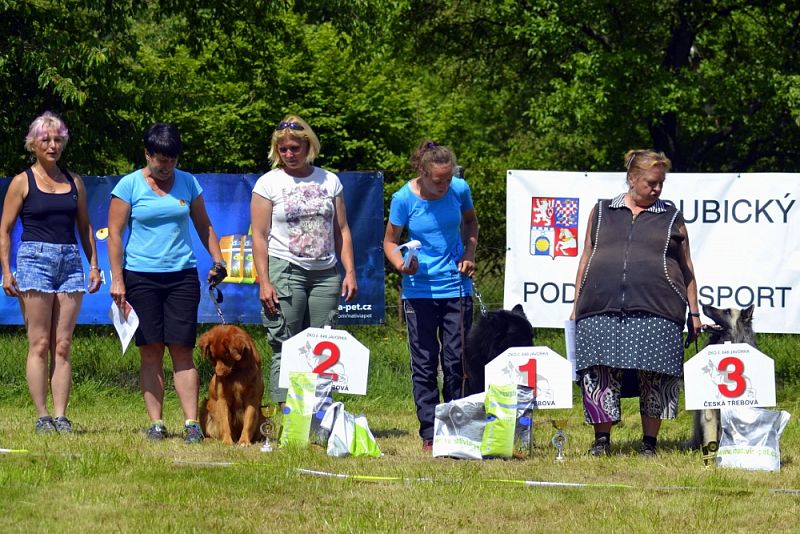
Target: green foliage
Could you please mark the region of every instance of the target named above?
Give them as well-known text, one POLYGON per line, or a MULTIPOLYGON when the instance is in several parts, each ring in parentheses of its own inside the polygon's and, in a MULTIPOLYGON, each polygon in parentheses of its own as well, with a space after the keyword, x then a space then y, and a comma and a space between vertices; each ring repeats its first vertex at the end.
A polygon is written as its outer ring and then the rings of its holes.
POLYGON ((25 165, 27 158, 22 147, 27 126, 36 115, 47 109, 61 112, 71 130, 71 140, 65 162, 81 173, 103 172, 120 166, 119 155, 129 138, 123 134, 127 126, 116 114, 131 103, 124 100, 118 89, 121 61, 136 50, 137 44, 128 30, 128 20, 138 2, 134 0, 120 2, 31 0, 0 2, 0 99, 5 105, 0 117, 0 130, 6 134, 0 140, 0 170, 4 174, 15 174, 25 165))
POLYGON ((747 3, 739 0, 611 3, 602 1, 371 0, 197 1, 7 0, 0 2, 0 101, 7 103, 0 118, 0 174, 16 174, 27 162, 21 140, 32 117, 48 108, 62 112, 73 134, 64 161, 78 172, 95 175, 124 173, 142 163, 141 132, 154 121, 176 122, 187 146, 180 165, 195 172, 259 172, 267 169, 268 140, 274 124, 287 113, 301 113, 318 132, 323 146, 319 163, 335 170, 382 169, 389 194, 412 175, 406 163, 412 148, 426 136, 453 147, 472 185, 484 239, 496 245, 504 242, 506 170, 510 169, 619 170, 623 153, 634 146, 664 149, 679 171, 796 171, 800 166, 800 48, 800 6, 784 2, 747 3))

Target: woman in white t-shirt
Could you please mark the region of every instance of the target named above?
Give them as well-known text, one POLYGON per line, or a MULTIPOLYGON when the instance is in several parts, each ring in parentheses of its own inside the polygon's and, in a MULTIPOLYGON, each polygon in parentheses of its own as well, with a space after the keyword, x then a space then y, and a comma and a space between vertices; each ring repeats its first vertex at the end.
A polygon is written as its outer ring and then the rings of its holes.
POLYGON ((340 295, 349 301, 356 297, 357 291, 351 233, 347 221, 341 182, 335 174, 312 165, 321 148, 317 137, 304 119, 290 114, 278 124, 272 135, 269 157, 274 168, 259 178, 254 187, 251 202, 251 219, 253 234, 253 256, 259 284, 259 298, 262 304, 264 322, 273 354, 270 377, 270 389, 272 402, 285 403, 286 389, 278 387, 282 343, 308 327, 321 327, 332 322, 338 308, 340 295), (344 269, 344 279, 337 269, 337 256, 344 269))

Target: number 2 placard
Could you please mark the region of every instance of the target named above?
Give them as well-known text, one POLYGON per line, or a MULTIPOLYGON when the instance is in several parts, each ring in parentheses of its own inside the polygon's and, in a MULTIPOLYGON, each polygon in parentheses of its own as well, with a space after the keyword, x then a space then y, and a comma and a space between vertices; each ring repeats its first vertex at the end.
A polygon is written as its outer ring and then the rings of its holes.
POLYGON ((362 344, 347 331, 328 328, 309 328, 283 343, 282 350, 279 387, 289 387, 289 372, 311 372, 330 377, 333 381, 333 387, 335 391, 349 394, 366 395, 369 363, 369 349, 362 344))

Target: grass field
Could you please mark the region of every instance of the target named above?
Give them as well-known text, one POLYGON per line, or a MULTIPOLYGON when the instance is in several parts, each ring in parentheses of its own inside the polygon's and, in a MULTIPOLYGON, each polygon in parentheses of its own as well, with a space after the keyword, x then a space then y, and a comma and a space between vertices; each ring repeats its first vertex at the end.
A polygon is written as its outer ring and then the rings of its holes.
MULTIPOLYGON (((632 532, 752 532, 797 530, 797 512, 800 508, 800 432, 794 418, 781 438, 782 471, 773 473, 704 468, 699 452, 682 449, 690 434, 691 415, 685 412, 662 428, 657 459, 642 459, 636 453, 641 432, 636 402, 625 400, 623 422, 613 431, 614 453, 610 458, 590 458, 585 454, 593 435, 577 404, 573 410, 535 413, 535 451, 529 460, 472 462, 432 458, 421 451, 414 416, 404 331, 390 319, 387 326, 349 328, 372 351, 368 397, 339 396, 351 413, 365 413, 384 455, 381 459, 333 459, 318 447, 261 453, 258 447, 230 447, 208 440, 198 446, 183 445, 178 432, 182 424, 178 402, 169 384, 164 419, 175 435, 163 443, 149 443, 142 432, 148 422, 137 386, 138 359, 133 349, 120 358, 117 339, 107 327, 78 327, 73 351, 74 387, 69 413, 78 431, 72 436, 38 436, 33 433, 34 414, 24 380, 25 339, 21 327, 0 329, 0 448, 28 450, 23 453, 0 454, 0 532, 202 532, 363 532, 367 531, 498 532, 607 531, 632 532), (552 417, 569 417, 566 462, 554 463, 552 417), (346 475, 351 478, 332 478, 300 470, 346 475)), ((798 344, 793 336, 758 336, 762 349, 777 361, 779 408, 798 415, 796 355, 798 344)), ((559 331, 537 331, 537 342, 563 354, 563 337, 559 331)), ((261 331, 250 327, 264 356, 270 355, 261 331)), ((204 384, 211 370, 199 361, 204 384)))

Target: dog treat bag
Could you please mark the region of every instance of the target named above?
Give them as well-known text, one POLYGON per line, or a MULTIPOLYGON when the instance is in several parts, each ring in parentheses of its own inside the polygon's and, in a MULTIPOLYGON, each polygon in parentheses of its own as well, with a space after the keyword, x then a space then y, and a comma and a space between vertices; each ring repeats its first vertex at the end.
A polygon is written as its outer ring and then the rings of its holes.
POLYGON ((487 389, 484 403, 486 414, 486 421, 481 444, 481 453, 483 457, 492 457, 509 458, 513 456, 516 425, 517 401, 517 386, 513 384, 501 385, 490 384, 487 389))
POLYGON ((514 456, 520 458, 526 458, 530 457, 533 444, 533 414, 535 406, 535 389, 521 385, 517 385, 517 399, 515 429, 514 440, 514 456))
POLYGON ((314 405, 312 411, 313 415, 310 428, 310 443, 326 447, 330 433, 329 429, 320 426, 322 421, 328 408, 333 403, 332 394, 333 381, 330 376, 317 375, 315 386, 315 394, 314 405))
POLYGON ((305 445, 309 444, 309 437, 316 399, 316 388, 317 374, 313 373, 292 372, 289 376, 290 384, 288 389, 286 402, 283 410, 282 429, 279 444, 282 447, 289 444, 305 445))
POLYGON ((789 412, 747 407, 737 407, 733 408, 720 408, 721 436, 716 458, 717 466, 757 470, 776 471, 780 470, 780 458, 779 439, 791 416, 789 412))
POLYGON ((432 452, 434 457, 447 457, 482 460, 481 446, 486 420, 486 413, 484 405, 486 394, 482 392, 463 398, 454 400, 450 402, 436 405, 435 413, 433 447, 432 452))
POLYGON ((256 277, 252 248, 252 235, 243 236, 242 249, 242 266, 243 264, 242 273, 242 283, 255 283, 256 277))

